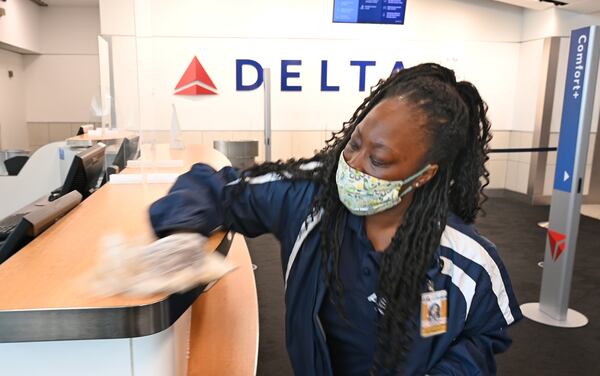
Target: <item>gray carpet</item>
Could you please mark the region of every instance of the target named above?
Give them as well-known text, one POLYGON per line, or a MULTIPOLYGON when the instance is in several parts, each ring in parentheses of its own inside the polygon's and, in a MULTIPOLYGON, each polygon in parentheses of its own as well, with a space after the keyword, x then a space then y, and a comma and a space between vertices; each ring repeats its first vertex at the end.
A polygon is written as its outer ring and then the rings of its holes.
POLYGON ((257 265, 255 276, 257 288, 259 311, 259 347, 257 376, 278 376, 293 375, 285 345, 285 332, 284 321, 285 313, 283 279, 278 239, 269 234, 252 239, 246 238, 250 254, 253 264, 257 265))
MULTIPOLYGON (((586 315, 590 321, 587 327, 579 329, 561 329, 545 326, 525 319, 510 330, 514 343, 507 353, 497 357, 499 375, 600 375, 600 278, 597 273, 600 268, 600 221, 582 216, 575 263, 570 306, 586 315)), ((487 215, 480 218, 477 225, 480 232, 496 244, 510 274, 513 285, 520 303, 538 301, 542 270, 536 264, 543 259, 546 232, 537 226, 538 222, 548 220, 548 207, 532 207, 506 199, 492 198, 485 204, 487 215)), ((247 239, 252 260, 258 267, 256 274, 260 319, 260 343, 257 375, 293 375, 285 349, 283 288, 279 245, 274 237, 266 235, 253 239, 247 239)))

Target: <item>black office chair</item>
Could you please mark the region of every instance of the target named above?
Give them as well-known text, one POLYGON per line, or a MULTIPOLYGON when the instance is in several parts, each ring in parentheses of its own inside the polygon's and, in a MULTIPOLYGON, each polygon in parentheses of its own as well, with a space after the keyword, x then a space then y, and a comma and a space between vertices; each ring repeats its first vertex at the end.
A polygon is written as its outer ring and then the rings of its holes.
POLYGON ((16 156, 9 158, 4 161, 5 167, 8 174, 8 175, 13 176, 18 175, 20 171, 23 167, 29 158, 28 156, 16 156))

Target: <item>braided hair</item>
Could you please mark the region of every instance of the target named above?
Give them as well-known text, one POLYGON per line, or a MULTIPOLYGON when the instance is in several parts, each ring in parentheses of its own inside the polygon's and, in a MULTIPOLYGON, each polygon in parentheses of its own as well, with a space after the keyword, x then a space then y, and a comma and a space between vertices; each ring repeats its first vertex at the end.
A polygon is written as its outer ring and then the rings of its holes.
POLYGON ((347 210, 340 201, 335 178, 339 157, 357 125, 382 100, 401 96, 425 115, 426 123, 423 128, 431 144, 424 162, 440 166, 437 173, 429 182, 416 190, 402 222, 382 256, 377 293, 379 301, 385 308, 377 323, 377 346, 373 370, 381 369, 400 370, 408 352, 416 331, 416 315, 421 293, 426 283, 426 270, 435 262, 434 255, 446 225, 448 213, 452 212, 467 223, 473 223, 486 197, 482 192, 489 182, 489 173, 485 166, 489 149, 488 144, 491 139, 490 124, 486 116, 487 106, 473 85, 465 81, 457 82, 453 71, 437 64, 428 63, 395 72, 385 80, 380 80, 340 131, 333 133, 323 149, 312 158, 264 163, 244 171, 242 175, 249 177, 275 172, 289 179, 310 180, 320 183, 321 190, 314 200, 312 215, 322 210, 321 233, 322 268, 327 289, 339 299, 333 299, 339 312, 345 318, 341 304, 344 290, 339 271, 340 247, 340 228, 347 210), (301 168, 307 162, 319 162, 319 167, 311 170, 301 168))

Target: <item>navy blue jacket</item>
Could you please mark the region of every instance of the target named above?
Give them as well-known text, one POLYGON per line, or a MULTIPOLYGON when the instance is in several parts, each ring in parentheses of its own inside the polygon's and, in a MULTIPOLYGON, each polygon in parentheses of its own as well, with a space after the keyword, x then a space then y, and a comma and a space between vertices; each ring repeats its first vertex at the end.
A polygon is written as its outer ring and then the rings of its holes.
MULTIPOLYGON (((273 173, 245 180, 249 183, 239 194, 233 194, 239 183, 238 170, 228 167, 216 172, 206 164, 195 164, 189 172, 179 177, 167 196, 154 203, 150 210, 152 226, 159 237, 175 231, 192 231, 207 235, 215 230, 224 227, 250 237, 272 232, 281 243, 282 268, 285 276, 286 332, 287 349, 296 375, 333 375, 324 332, 319 319, 319 311, 326 292, 321 270, 319 215, 309 216, 311 203, 319 188, 315 182, 290 180, 273 173)), ((417 332, 407 359, 405 375, 492 375, 496 373, 494 354, 505 351, 511 343, 505 328, 522 318, 508 275, 492 243, 477 233, 473 226, 467 225, 454 215, 450 215, 436 255, 436 261, 427 274, 435 290, 445 289, 448 294, 448 331, 444 334, 423 339, 417 332)), ((315 168, 310 164, 305 168, 315 168)))

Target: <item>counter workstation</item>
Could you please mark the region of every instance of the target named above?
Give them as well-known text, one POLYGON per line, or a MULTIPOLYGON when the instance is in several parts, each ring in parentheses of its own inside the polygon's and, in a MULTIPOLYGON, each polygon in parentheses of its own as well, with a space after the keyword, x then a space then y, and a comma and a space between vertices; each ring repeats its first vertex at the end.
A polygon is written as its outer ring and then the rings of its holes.
MULTIPOLYGON (((147 212, 150 204, 168 191, 171 183, 153 184, 107 184, 0 266, 0 375, 142 375, 146 376, 187 375, 255 375, 258 345, 258 308, 255 281, 247 248, 243 236, 222 233, 214 234, 209 241, 209 248, 223 252, 238 268, 205 292, 202 287, 180 294, 136 298, 124 296, 104 297, 94 296, 86 281, 86 276, 96 266, 101 239, 106 235, 118 232, 132 237, 153 236, 147 212)), ((185 161, 180 168, 168 168, 169 172, 184 173, 196 160, 207 163, 218 169, 230 163, 223 155, 210 148, 192 145, 181 151, 169 151, 171 158, 185 161)), ((137 169, 127 168, 122 173, 140 173, 137 169)))

